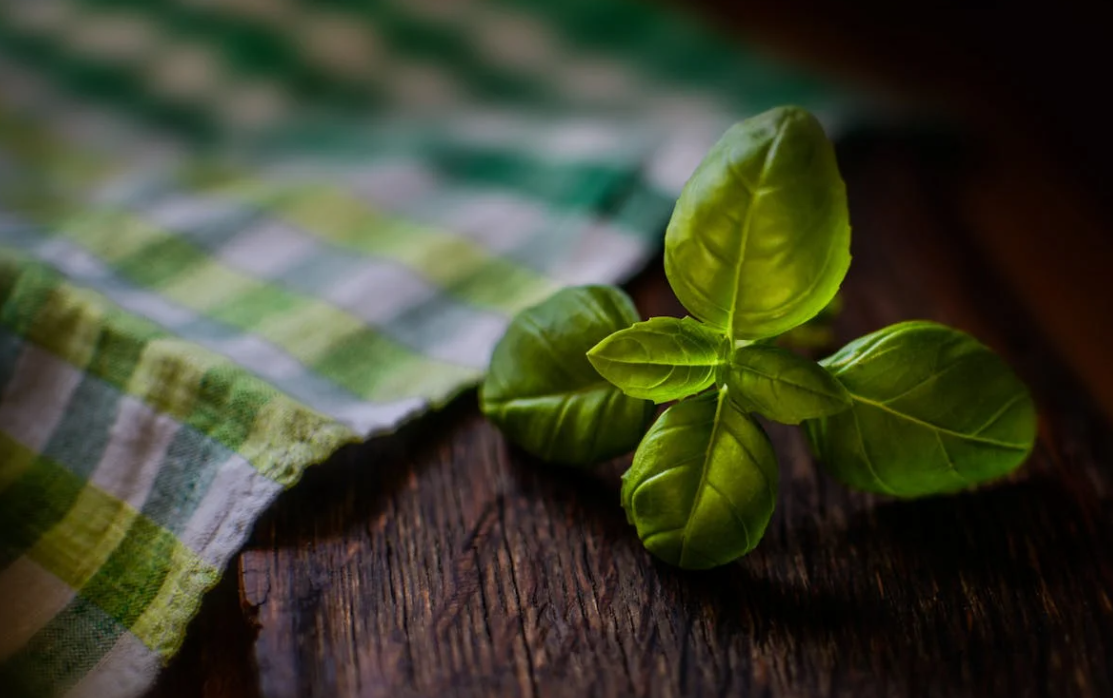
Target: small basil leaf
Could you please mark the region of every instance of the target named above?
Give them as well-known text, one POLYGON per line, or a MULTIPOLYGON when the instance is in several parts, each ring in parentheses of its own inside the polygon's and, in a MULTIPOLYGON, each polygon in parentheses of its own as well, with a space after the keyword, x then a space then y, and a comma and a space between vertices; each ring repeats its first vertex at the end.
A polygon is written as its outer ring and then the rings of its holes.
POLYGON ((709 152, 682 190, 666 232, 664 261, 667 277, 678 298, 694 317, 722 330, 735 339, 754 339, 783 333, 819 313, 835 295, 850 264, 850 231, 844 184, 837 167, 834 150, 818 121, 803 109, 782 106, 733 125, 709 152))
POLYGON ((481 411, 512 441, 539 458, 558 463, 585 465, 626 453, 634 449, 653 417, 654 409, 650 402, 629 397, 598 375, 586 357, 586 352, 606 336, 640 319, 632 302, 620 289, 604 286, 564 288, 540 304, 517 314, 494 350, 488 374, 479 391, 481 411))
POLYGON ((628 395, 661 403, 693 395, 711 386, 714 382, 717 368, 722 362, 727 338, 690 318, 656 317, 610 335, 588 352, 588 359, 601 375, 628 395))
POLYGON ((635 455, 632 466, 622 478, 621 502, 645 547, 662 560, 684 568, 701 569, 726 564, 750 551, 758 544, 773 513, 778 487, 778 468, 770 442, 758 423, 732 405, 726 389, 684 400, 668 408, 644 438, 635 455))
POLYGON ((1027 388, 1001 358, 966 333, 931 322, 917 321, 896 324, 856 340, 821 362, 848 390, 854 403, 850 410, 806 424, 812 446, 827 470, 844 482, 858 489, 910 497, 953 491, 1005 475, 1019 466, 1032 450, 1036 434, 1035 408, 1027 388))
POLYGON ((753 345, 736 349, 726 370, 724 380, 736 405, 744 411, 758 413, 772 420, 787 424, 798 424, 802 421, 836 413, 851 407, 851 397, 844 387, 829 373, 816 363, 779 347, 764 345, 753 345))

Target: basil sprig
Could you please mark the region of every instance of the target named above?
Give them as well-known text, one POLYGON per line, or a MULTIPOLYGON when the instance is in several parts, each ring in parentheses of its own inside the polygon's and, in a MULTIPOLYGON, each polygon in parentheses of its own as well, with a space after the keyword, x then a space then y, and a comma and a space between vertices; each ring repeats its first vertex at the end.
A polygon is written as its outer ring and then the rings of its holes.
POLYGON ((1000 357, 964 332, 928 321, 902 322, 862 337, 817 364, 775 344, 777 336, 797 330, 831 306, 850 264, 850 230, 844 184, 837 167, 834 150, 817 120, 802 109, 782 106, 735 125, 713 147, 683 189, 666 232, 664 265, 671 287, 692 317, 639 319, 627 297, 616 289, 593 287, 566 290, 516 318, 496 350, 480 397, 483 410, 512 440, 545 459, 584 464, 626 452, 641 440, 622 484, 621 503, 646 548, 661 559, 684 568, 709 568, 733 561, 757 546, 773 514, 779 476, 772 446, 754 415, 786 424, 802 424, 823 468, 850 487, 900 497, 917 497, 955 491, 1003 476, 1018 468, 1034 448, 1036 410, 1027 388, 1000 357), (647 431, 653 404, 675 401, 647 431))

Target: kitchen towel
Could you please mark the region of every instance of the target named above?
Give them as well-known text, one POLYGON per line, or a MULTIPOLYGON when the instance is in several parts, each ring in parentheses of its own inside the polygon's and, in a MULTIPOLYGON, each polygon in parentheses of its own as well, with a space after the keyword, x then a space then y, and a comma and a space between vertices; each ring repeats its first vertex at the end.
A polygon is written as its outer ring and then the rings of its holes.
POLYGON ((176 650, 202 598, 274 496, 343 445, 385 433, 476 384, 510 316, 567 284, 622 282, 654 256, 678 190, 710 145, 732 121, 782 103, 802 104, 835 128, 855 107, 845 94, 771 63, 669 9, 627 0, 402 0, 371 2, 272 0, 16 0, 0 4, 0 695, 132 696, 143 693, 176 650))

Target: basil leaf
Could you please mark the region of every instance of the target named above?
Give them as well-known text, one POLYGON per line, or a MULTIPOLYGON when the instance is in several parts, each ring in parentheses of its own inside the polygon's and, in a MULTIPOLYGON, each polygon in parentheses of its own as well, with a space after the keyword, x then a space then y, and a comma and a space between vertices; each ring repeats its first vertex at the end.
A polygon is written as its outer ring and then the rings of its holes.
POLYGON ((633 451, 655 413, 651 402, 628 397, 597 374, 585 354, 602 339, 640 319, 631 299, 618 288, 603 286, 564 288, 542 303, 518 313, 495 348, 488 374, 479 392, 481 410, 511 440, 530 453, 551 462, 585 465, 633 451))
POLYGON ((706 156, 682 190, 666 232, 664 261, 667 277, 678 298, 693 316, 723 331, 735 339, 755 339, 783 333, 819 313, 835 295, 848 268, 850 232, 844 184, 837 167, 834 150, 816 119, 801 108, 785 107, 771 110, 731 127, 706 156))
POLYGON ((851 406, 851 396, 838 380, 816 363, 779 347, 764 345, 750 345, 735 350, 730 364, 725 373, 724 380, 736 405, 744 411, 758 413, 772 420, 787 424, 797 424, 806 419, 816 418, 840 412, 851 406))
POLYGON ((832 474, 849 485, 869 491, 912 497, 956 490, 1010 473, 1025 460, 1033 448, 1036 432, 1035 406, 1026 387, 1000 357, 965 333, 931 322, 918 321, 896 324, 856 340, 821 362, 848 390, 854 403, 850 410, 807 424, 813 450, 832 474))
POLYGON ((668 408, 644 438, 635 455, 632 466, 623 476, 621 498, 628 520, 635 525, 640 539, 649 551, 667 563, 698 570, 725 564, 751 551, 761 539, 774 509, 778 483, 778 470, 772 446, 758 423, 732 405, 726 389, 684 400, 668 408))
POLYGON ((604 339, 587 353, 589 361, 601 375, 628 395, 661 403, 693 395, 711 386, 715 382, 716 369, 723 361, 723 353, 727 346, 725 337, 690 318, 657 317, 617 332, 604 339))

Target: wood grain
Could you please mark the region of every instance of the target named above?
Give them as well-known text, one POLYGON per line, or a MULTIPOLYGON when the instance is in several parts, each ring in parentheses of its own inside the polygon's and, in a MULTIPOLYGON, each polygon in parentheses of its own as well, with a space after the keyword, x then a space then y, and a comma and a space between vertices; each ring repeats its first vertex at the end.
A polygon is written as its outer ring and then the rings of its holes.
MULTIPOLYGON (((854 221, 853 264, 845 285, 846 309, 835 325, 840 342, 902 319, 933 318, 971 332, 1002 353, 1034 389, 1040 408, 1040 442, 1029 464, 1010 480, 961 496, 904 501, 849 492, 817 469, 796 430, 771 426, 783 476, 778 508, 760 548, 739 563, 707 573, 682 572, 656 562, 641 548, 617 501, 622 459, 592 475, 553 469, 513 449, 478 415, 472 393, 394 436, 348 450, 311 472, 267 513, 220 588, 207 600, 182 652, 150 697, 180 696, 785 696, 1113 696, 1113 498, 1113 438, 1107 423, 1029 318, 1017 295, 974 246, 963 195, 965 165, 948 144, 852 138, 839 150, 854 221)), ((630 287, 644 315, 681 314, 657 262, 630 287)))

